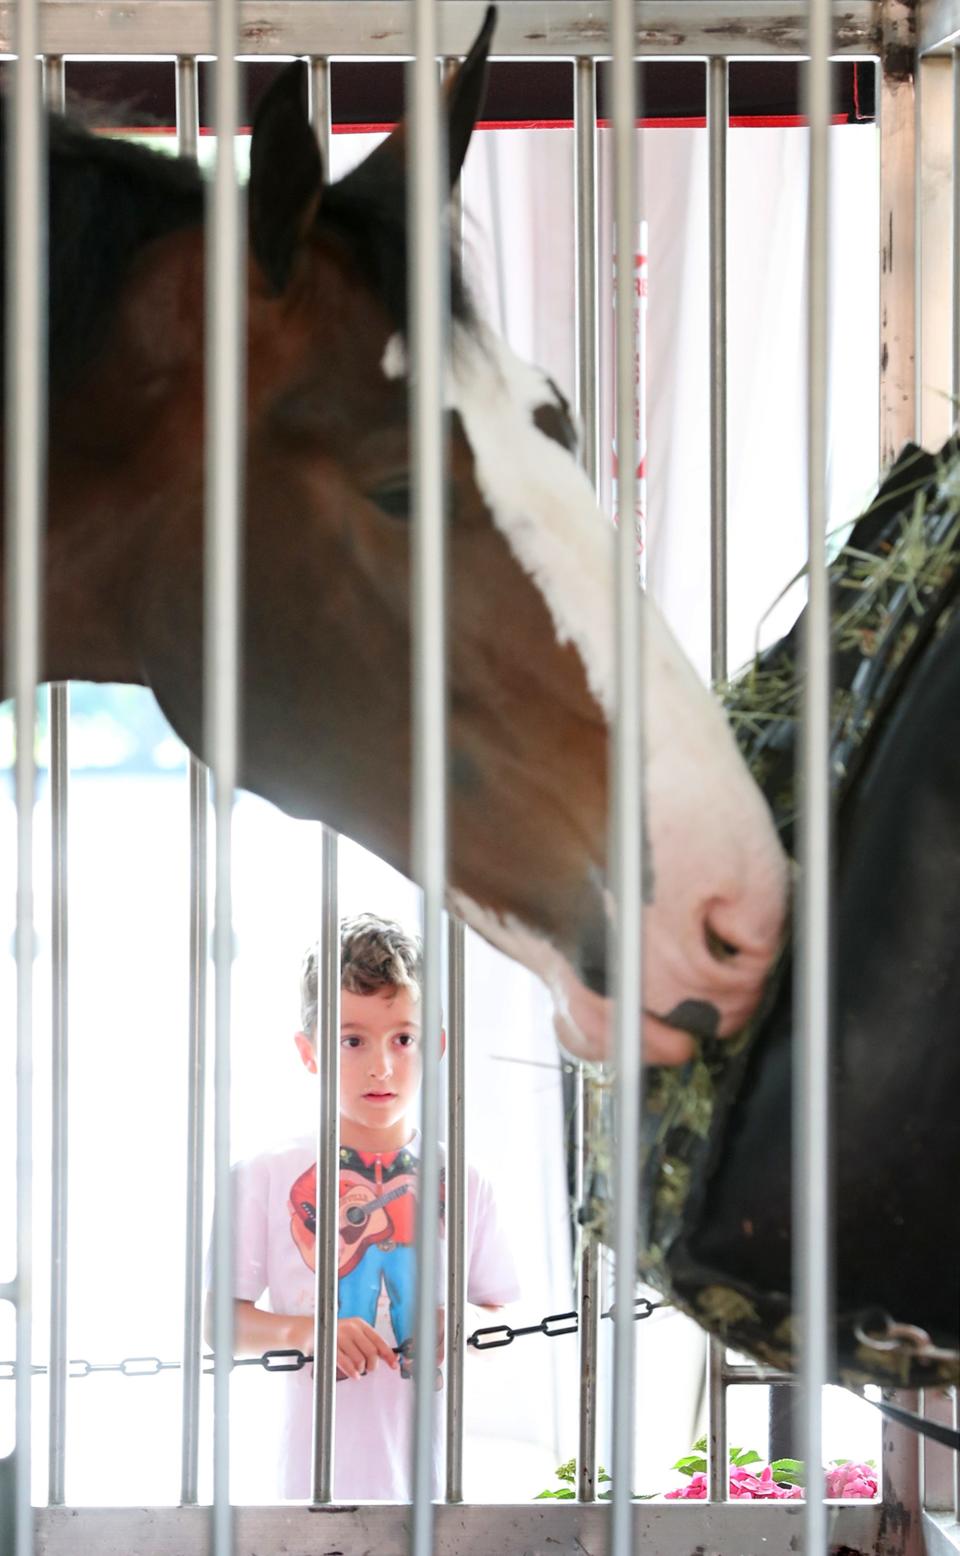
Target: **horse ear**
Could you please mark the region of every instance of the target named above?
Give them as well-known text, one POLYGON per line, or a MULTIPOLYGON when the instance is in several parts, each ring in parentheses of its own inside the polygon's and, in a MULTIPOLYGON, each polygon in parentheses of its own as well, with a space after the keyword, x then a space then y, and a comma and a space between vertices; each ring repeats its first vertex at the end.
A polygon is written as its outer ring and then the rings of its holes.
POLYGON ((468 54, 447 87, 449 182, 451 192, 457 183, 485 93, 488 73, 488 53, 497 18, 496 7, 489 5, 481 29, 468 54))
MULTIPOLYGON (((452 192, 458 180, 483 99, 487 78, 487 56, 497 17, 496 6, 489 5, 483 24, 467 56, 444 88, 447 122, 448 171, 448 190, 452 192)), ((392 132, 343 182, 343 188, 356 192, 366 189, 376 192, 380 204, 395 204, 398 216, 405 213, 408 127, 403 119, 392 132)))
POLYGON ((322 158, 307 111, 307 68, 299 60, 282 70, 259 103, 252 130, 248 208, 250 244, 263 274, 277 295, 283 292, 288 283, 296 251, 310 227, 318 209, 323 182, 322 158))

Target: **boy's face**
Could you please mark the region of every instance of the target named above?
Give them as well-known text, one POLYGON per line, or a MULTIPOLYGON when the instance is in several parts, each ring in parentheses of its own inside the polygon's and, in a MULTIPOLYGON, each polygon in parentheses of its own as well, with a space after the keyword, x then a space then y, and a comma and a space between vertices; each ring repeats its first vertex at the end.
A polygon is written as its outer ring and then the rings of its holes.
MULTIPOLYGON (((408 1115, 418 1092, 421 1074, 419 997, 413 990, 404 988, 384 990, 368 996, 341 990, 340 1116, 366 1131, 388 1130, 408 1115)), ((301 1055, 312 1069, 309 1059, 301 1046, 301 1055)))

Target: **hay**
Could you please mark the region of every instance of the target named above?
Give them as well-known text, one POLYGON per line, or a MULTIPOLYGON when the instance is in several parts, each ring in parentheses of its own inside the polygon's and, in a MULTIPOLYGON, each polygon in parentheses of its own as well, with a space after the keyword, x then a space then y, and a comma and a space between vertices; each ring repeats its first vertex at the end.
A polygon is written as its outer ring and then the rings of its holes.
MULTIPOLYGON (((849 543, 842 545, 829 566, 832 617, 831 640, 836 662, 855 661, 857 674, 837 675, 831 711, 836 778, 843 779, 851 751, 862 744, 872 724, 877 697, 860 697, 858 683, 869 679, 863 666, 881 663, 887 676, 893 675, 909 651, 930 605, 949 584, 957 568, 960 539, 960 458, 953 449, 939 458, 933 484, 926 475, 883 491, 884 507, 895 501, 908 506, 906 516, 892 522, 874 553, 849 543)), ((717 689, 742 752, 759 785, 766 790, 771 780, 771 749, 792 745, 802 712, 803 682, 792 634, 717 689)), ((769 797, 782 830, 793 822, 792 781, 769 797)), ((791 581, 791 588, 806 577, 806 568, 791 581)))

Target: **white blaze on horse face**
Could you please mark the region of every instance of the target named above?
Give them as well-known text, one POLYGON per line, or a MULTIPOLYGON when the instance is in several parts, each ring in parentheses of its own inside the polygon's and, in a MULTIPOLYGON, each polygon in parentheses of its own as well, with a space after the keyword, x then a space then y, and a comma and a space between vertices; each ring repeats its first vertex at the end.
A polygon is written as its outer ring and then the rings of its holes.
MULTIPOLYGON (((647 1056, 667 1062, 684 1058, 689 1045, 660 1020, 686 1005, 724 1035, 740 1029, 754 1008, 781 935, 786 895, 786 865, 766 806, 739 756, 722 711, 699 679, 649 597, 644 597, 642 627, 644 662, 644 794, 649 851, 644 966, 647 1056), (721 961, 708 943, 707 929, 737 952, 721 961)), ((536 427, 535 410, 558 399, 548 380, 482 327, 457 331, 446 403, 458 413, 472 450, 477 486, 496 525, 547 604, 559 642, 572 642, 583 663, 587 684, 609 722, 614 713, 616 676, 613 623, 614 529, 601 513, 588 479, 571 453, 536 427)), ((465 919, 492 941, 540 974, 553 990, 566 1045, 587 1057, 603 1057, 608 1040, 607 1002, 583 988, 564 961, 516 922, 495 922, 473 903, 460 902, 465 919)), ((396 337, 388 345, 382 368, 392 378, 405 372, 405 351, 396 337)))

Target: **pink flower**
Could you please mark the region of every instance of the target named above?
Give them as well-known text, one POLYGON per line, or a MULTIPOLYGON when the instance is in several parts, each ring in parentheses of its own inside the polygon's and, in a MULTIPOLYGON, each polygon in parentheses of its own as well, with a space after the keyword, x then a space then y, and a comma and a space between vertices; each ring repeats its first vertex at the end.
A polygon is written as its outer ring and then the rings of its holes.
MULTIPOLYGON (((772 1500, 801 1499, 804 1495, 803 1488, 797 1485, 779 1484, 775 1482, 770 1465, 763 1466, 759 1474, 755 1473, 756 1465, 751 1469, 739 1467, 730 1469, 729 1496, 731 1500, 772 1500)), ((825 1471, 825 1495, 830 1498, 855 1498, 872 1499, 878 1496, 878 1481, 876 1469, 862 1462, 829 1466, 825 1471)), ((704 1472, 696 1472, 681 1486, 664 1494, 665 1499, 704 1500, 707 1495, 707 1478, 704 1472)))
POLYGON ((704 1473, 700 1472, 691 1476, 685 1484, 664 1494, 666 1499, 706 1499, 707 1493, 707 1479, 704 1473))
POLYGON ((793 1499, 803 1494, 801 1489, 795 1486, 779 1485, 773 1478, 771 1467, 766 1465, 759 1476, 744 1468, 735 1468, 730 1473, 730 1499, 793 1499))
MULTIPOLYGON (((744 1468, 735 1469, 730 1472, 729 1493, 730 1499, 794 1499, 803 1495, 800 1487, 778 1485, 773 1479, 770 1467, 766 1466, 759 1477, 744 1468)), ((705 1499, 707 1494, 707 1481, 705 1473, 699 1472, 690 1477, 684 1485, 665 1493, 665 1499, 705 1499)))
POLYGON ((825 1496, 832 1498, 875 1498, 878 1494, 878 1482, 876 1469, 864 1463, 851 1462, 830 1467, 826 1471, 825 1496))

